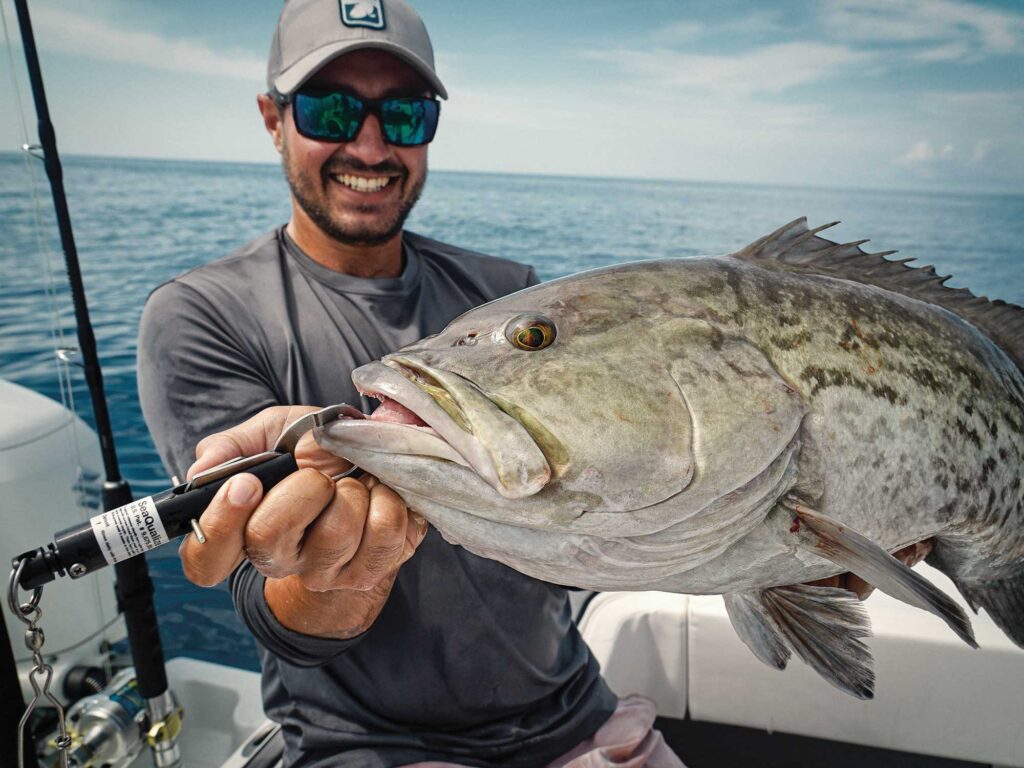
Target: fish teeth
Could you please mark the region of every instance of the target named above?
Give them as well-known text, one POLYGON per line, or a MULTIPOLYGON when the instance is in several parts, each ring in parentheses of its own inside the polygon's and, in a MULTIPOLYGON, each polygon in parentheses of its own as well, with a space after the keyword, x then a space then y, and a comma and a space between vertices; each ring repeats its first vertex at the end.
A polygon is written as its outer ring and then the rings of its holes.
POLYGON ((334 180, 351 189, 361 192, 376 192, 382 190, 390 184, 392 177, 388 176, 374 177, 370 178, 357 176, 349 174, 331 176, 334 180))

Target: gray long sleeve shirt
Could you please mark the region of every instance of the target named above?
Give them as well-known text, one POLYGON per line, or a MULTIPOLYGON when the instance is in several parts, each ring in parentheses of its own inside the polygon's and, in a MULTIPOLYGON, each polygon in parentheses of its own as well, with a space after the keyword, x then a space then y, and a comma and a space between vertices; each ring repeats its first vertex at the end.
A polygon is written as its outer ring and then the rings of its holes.
MULTIPOLYGON (((263 597, 263 577, 246 563, 235 572, 231 585, 237 609, 259 642, 262 657, 264 705, 268 715, 283 724, 288 766, 392 766, 434 758, 472 765, 540 767, 591 735, 614 710, 616 700, 599 675, 598 665, 572 623, 566 592, 447 543, 432 529, 414 556, 402 568, 380 617, 366 633, 347 641, 311 637, 287 629, 276 620, 263 597)), ((537 282, 533 269, 510 261, 483 256, 405 232, 403 273, 396 278, 364 279, 336 273, 310 260, 281 230, 263 236, 224 259, 193 270, 155 289, 146 304, 139 335, 138 380, 144 415, 165 464, 172 473, 183 477, 201 437, 237 424, 268 405, 361 403, 349 377, 352 369, 438 330, 467 309, 537 282)))

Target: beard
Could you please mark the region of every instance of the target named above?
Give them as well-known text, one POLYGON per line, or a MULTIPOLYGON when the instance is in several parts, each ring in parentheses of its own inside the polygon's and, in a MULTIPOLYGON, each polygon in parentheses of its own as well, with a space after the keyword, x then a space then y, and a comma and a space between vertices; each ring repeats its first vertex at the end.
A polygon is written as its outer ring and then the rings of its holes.
POLYGON ((351 158, 335 159, 321 167, 318 177, 314 178, 292 162, 286 145, 283 154, 284 172, 292 193, 301 208, 322 231, 336 241, 348 246, 375 246, 389 241, 401 231, 408 216, 418 200, 426 181, 426 173, 409 187, 409 176, 406 167, 395 163, 382 163, 370 166, 351 158), (397 176, 390 184, 399 184, 403 191, 397 205, 385 208, 373 204, 349 206, 345 210, 363 214, 377 214, 373 222, 360 224, 344 221, 344 214, 333 211, 330 205, 328 191, 332 175, 340 175, 347 172, 397 176))

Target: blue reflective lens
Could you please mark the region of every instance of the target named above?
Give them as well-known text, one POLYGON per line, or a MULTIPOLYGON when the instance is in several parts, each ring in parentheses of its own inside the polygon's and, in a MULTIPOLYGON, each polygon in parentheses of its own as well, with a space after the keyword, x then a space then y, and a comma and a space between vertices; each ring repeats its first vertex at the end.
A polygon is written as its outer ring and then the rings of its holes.
POLYGON ((351 94, 305 90, 295 94, 293 101, 296 127, 301 135, 316 140, 334 142, 347 142, 355 139, 368 113, 376 114, 380 123, 383 137, 388 143, 400 146, 419 146, 430 142, 435 134, 439 118, 440 104, 434 99, 418 98, 361 99, 351 94))

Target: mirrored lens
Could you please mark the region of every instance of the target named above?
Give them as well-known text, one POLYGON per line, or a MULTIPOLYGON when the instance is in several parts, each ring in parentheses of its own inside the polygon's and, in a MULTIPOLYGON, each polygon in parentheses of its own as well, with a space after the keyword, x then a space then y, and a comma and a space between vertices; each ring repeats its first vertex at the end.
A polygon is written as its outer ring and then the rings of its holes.
POLYGON ((385 137, 390 143, 403 146, 416 146, 430 142, 433 138, 438 123, 439 105, 435 100, 418 98, 397 98, 383 100, 380 105, 380 117, 385 137))
POLYGON ((301 134, 314 138, 338 141, 352 141, 358 133, 364 114, 364 105, 358 98, 342 93, 317 94, 299 92, 296 96, 294 103, 294 111, 297 128, 301 134))

